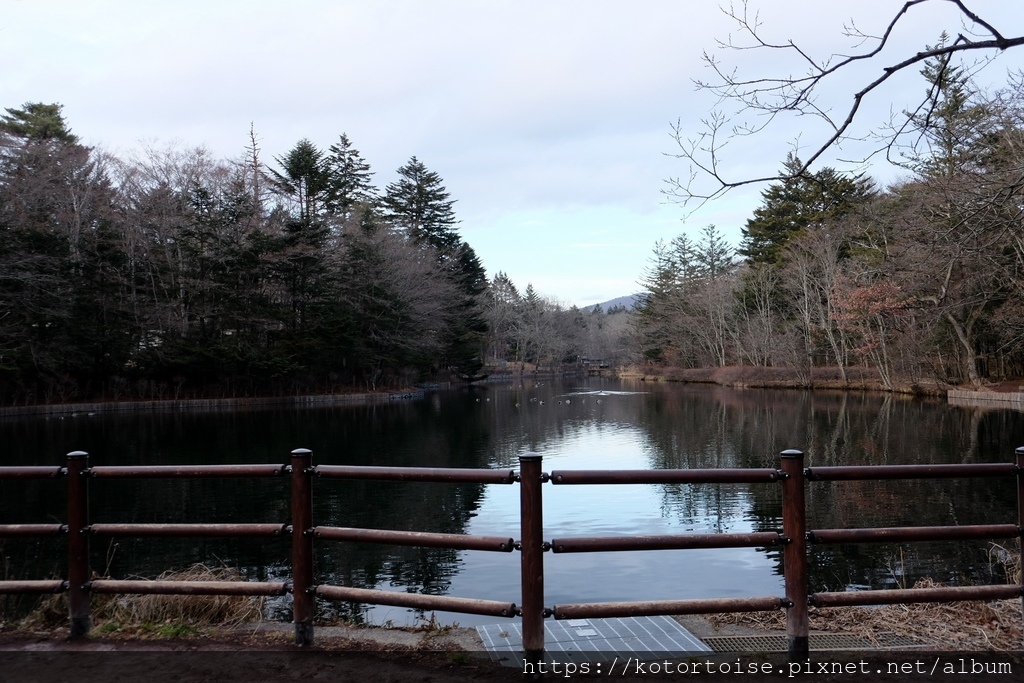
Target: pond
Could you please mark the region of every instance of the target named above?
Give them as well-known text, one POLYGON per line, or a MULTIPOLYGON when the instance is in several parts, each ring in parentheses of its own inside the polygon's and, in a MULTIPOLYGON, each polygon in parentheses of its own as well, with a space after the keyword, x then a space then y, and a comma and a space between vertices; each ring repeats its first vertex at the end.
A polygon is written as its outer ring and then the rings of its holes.
MULTIPOLYGON (((518 468, 518 456, 532 451, 543 455, 543 469, 596 469, 778 467, 778 452, 793 447, 806 452, 805 465, 1008 462, 1024 440, 1024 413, 953 407, 943 401, 856 393, 755 390, 582 378, 576 380, 497 383, 428 392, 422 399, 373 405, 297 409, 0 419, 3 464, 63 464, 63 454, 76 449, 91 453, 91 464, 285 463, 294 447, 310 448, 315 464, 518 468)), ((763 531, 781 530, 780 486, 768 484, 703 485, 544 486, 544 537, 763 531)), ((545 603, 782 595, 781 550, 745 549, 545 554, 545 603)), ((315 524, 518 537, 519 486, 424 484, 314 480, 315 524)), ((1017 522, 1014 481, 974 479, 877 482, 828 482, 808 484, 809 529, 1017 522)), ((317 583, 519 602, 519 554, 320 542, 315 545, 317 583)), ((285 480, 91 480, 90 513, 92 522, 289 522, 289 504, 285 480)), ((952 584, 1002 582, 999 547, 991 541, 810 547, 812 591, 908 586, 924 577, 952 584)), ((238 568, 251 580, 287 579, 288 541, 203 539, 94 539, 92 570, 115 578, 150 577, 197 563, 238 568)), ((0 482, 0 519, 4 523, 64 521, 64 482, 0 482)), ((63 577, 65 560, 62 539, 18 539, 0 544, 5 578, 63 577)), ((320 603, 318 613, 373 623, 410 624, 425 616, 399 608, 320 603)), ((437 613, 439 622, 469 625, 494 622, 491 617, 437 613)), ((268 617, 289 620, 288 601, 271 602, 268 617)))

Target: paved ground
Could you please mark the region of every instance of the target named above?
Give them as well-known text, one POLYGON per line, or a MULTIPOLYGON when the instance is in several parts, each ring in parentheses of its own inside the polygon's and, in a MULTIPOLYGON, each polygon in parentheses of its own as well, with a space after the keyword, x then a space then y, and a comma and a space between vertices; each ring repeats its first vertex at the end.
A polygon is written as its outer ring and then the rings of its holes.
MULTIPOLYGON (((106 635, 69 643, 62 632, 31 634, 0 633, 0 683, 48 682, 159 683, 174 681, 233 683, 348 681, 395 683, 432 683, 520 681, 527 677, 520 668, 503 667, 490 660, 474 628, 416 632, 369 628, 317 628, 315 648, 299 650, 292 643, 290 625, 272 624, 253 629, 218 630, 194 638, 152 639, 106 635)), ((790 664, 784 656, 746 653, 697 655, 674 663, 700 669, 700 675, 674 673, 678 670, 659 662, 618 662, 614 668, 608 665, 570 668, 566 662, 545 668, 545 680, 577 679, 595 681, 613 676, 620 681, 728 681, 740 673, 742 683, 802 680, 806 681, 871 683, 897 681, 1024 681, 1024 660, 1018 655, 1005 675, 941 674, 946 665, 965 666, 996 661, 1002 653, 919 653, 813 653, 810 662, 790 664), (895 666, 899 674, 889 674, 884 668, 895 666), (870 665, 857 664, 867 658, 870 665)), ((690 630, 700 630, 699 619, 690 630)))
POLYGON ((426 635, 376 629, 373 638, 351 638, 342 632, 348 629, 319 629, 314 648, 301 650, 292 645, 290 635, 274 630, 221 632, 204 636, 171 640, 153 640, 105 636, 72 642, 56 635, 0 634, 0 683, 39 682, 155 683, 192 681, 261 683, 265 681, 367 681, 391 683, 522 680, 522 672, 503 668, 491 662, 471 630, 454 634, 426 635), (462 650, 462 644, 471 644, 476 650, 462 650))

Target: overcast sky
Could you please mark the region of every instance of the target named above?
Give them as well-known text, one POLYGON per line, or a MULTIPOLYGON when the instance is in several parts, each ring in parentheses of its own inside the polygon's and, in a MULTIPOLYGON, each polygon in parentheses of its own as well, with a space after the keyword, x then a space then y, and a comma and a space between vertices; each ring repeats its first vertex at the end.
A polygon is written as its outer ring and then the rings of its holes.
MULTIPOLYGON (((77 0, 0 0, 0 107, 18 107, 27 102, 60 102, 71 129, 86 143, 126 156, 146 145, 204 146, 223 159, 241 156, 253 124, 268 163, 305 137, 325 149, 344 132, 372 167, 379 188, 395 179, 395 170, 414 155, 442 177, 456 204, 462 236, 476 249, 490 275, 504 270, 522 290, 529 282, 543 294, 568 304, 593 304, 637 291, 654 243, 685 232, 696 238, 704 225, 715 223, 735 245, 763 187, 731 194, 690 214, 664 199, 665 178, 687 175, 687 166, 673 157, 672 123, 695 134, 715 103, 708 93, 695 91, 693 79, 710 77, 700 56, 735 29, 714 2, 674 0, 605 1, 369 0, 176 0, 172 2, 77 0)), ((778 42, 793 39, 817 55, 853 50, 853 42, 841 33, 851 19, 865 32, 880 33, 902 1, 750 0, 759 11, 765 34, 778 42)), ((807 149, 823 130, 805 119, 731 149, 726 160, 736 176, 774 172, 795 140, 807 149)), ((964 30, 946 2, 917 9, 886 55, 892 63, 936 41, 943 28, 954 34, 964 30)), ((864 125, 884 123, 890 111, 903 111, 925 88, 915 71, 865 102, 864 125)), ((970 7, 1010 36, 1024 35, 1024 15, 1017 0, 968 0, 970 7)), ((792 67, 755 52, 722 52, 745 74, 783 75, 792 67)), ((1017 48, 980 73, 981 82, 996 86, 1024 62, 1024 48, 1017 48)), ((829 106, 848 105, 852 80, 837 83, 829 106)), ((893 171, 877 165, 869 171, 885 181, 895 178, 893 171)))

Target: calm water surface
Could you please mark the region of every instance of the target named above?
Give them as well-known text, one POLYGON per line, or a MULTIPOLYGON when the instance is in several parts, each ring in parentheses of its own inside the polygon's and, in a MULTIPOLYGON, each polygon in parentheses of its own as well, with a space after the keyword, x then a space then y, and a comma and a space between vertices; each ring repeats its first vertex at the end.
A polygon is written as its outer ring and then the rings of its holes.
MULTIPOLYGON (((519 454, 542 453, 544 470, 742 467, 777 467, 779 450, 796 447, 806 452, 806 465, 1007 462, 1024 440, 1024 413, 950 407, 943 402, 856 394, 725 389, 720 387, 631 383, 593 378, 579 381, 498 384, 430 393, 422 400, 374 406, 122 416, 106 415, 0 420, 3 464, 59 464, 68 450, 88 450, 92 464, 284 463, 294 447, 312 448, 315 463, 411 466, 517 468, 519 454)), ((545 539, 570 536, 769 531, 781 529, 779 486, 772 484, 684 486, 544 486, 545 539)), ((781 553, 758 548, 545 555, 545 605, 573 602, 782 595, 781 553)), ((314 521, 318 524, 518 537, 519 487, 315 480, 314 521)), ((814 483, 807 487, 811 529, 921 524, 1016 523, 1015 491, 1011 481, 962 481, 814 483)), ((468 552, 320 542, 316 547, 317 582, 519 602, 519 554, 468 552)), ((91 517, 93 522, 288 522, 287 481, 274 480, 91 481, 91 517)), ((812 590, 911 585, 923 576, 954 583, 1002 581, 992 542, 893 544, 812 547, 812 590)), ((93 544, 93 569, 116 578, 149 577, 198 562, 238 567, 253 581, 287 577, 288 539, 262 541, 97 539, 93 544)), ((59 482, 2 483, 0 520, 7 523, 64 521, 64 484, 59 482)), ((0 570, 9 578, 63 576, 64 550, 60 540, 2 541, 0 570)), ((413 623, 420 615, 398 608, 322 603, 319 612, 373 622, 413 623)), ((492 618, 438 613, 441 622, 492 623, 492 618)), ((273 618, 288 619, 287 602, 270 605, 273 618)))

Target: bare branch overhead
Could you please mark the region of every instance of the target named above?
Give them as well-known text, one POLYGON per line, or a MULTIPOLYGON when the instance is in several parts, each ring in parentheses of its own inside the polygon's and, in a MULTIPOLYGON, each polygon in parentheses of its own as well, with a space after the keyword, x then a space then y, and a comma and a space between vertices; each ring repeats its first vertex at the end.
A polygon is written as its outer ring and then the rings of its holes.
MULTIPOLYGON (((739 4, 721 8, 736 24, 739 36, 717 41, 719 49, 758 52, 768 51, 792 57, 804 71, 802 75, 787 74, 746 76, 737 69, 725 65, 716 55, 705 52, 703 58, 714 78, 694 82, 698 89, 716 96, 716 107, 693 133, 691 123, 678 120, 672 127, 672 135, 679 149, 672 155, 689 163, 686 176, 668 179, 667 196, 694 209, 734 188, 800 176, 845 141, 864 140, 855 136, 852 130, 866 98, 897 74, 935 58, 947 60, 959 55, 976 54, 985 61, 1006 50, 1024 44, 1024 36, 1006 36, 990 22, 967 7, 962 0, 907 0, 891 17, 880 36, 865 33, 850 20, 842 34, 855 40, 855 53, 818 56, 792 40, 776 42, 767 38, 759 15, 746 0, 739 4), (811 117, 826 124, 828 132, 821 141, 812 141, 795 175, 778 174, 753 177, 732 177, 722 155, 729 144, 755 135, 769 135, 787 117, 811 117), (956 8, 962 23, 954 38, 890 62, 882 62, 882 52, 893 43, 895 30, 941 1, 956 8), (847 78, 856 78, 855 68, 866 63, 875 69, 856 86, 849 103, 835 112, 823 104, 824 90, 847 78)), ((894 125, 885 135, 874 134, 875 145, 856 163, 863 163, 883 152, 889 159, 894 144, 906 130, 906 122, 894 125)), ((933 94, 925 94, 907 118, 927 110, 933 94)))

